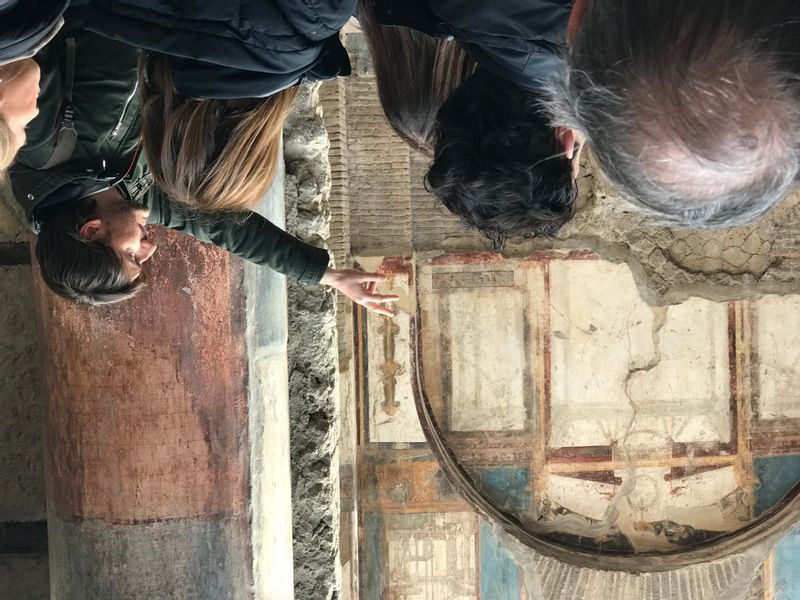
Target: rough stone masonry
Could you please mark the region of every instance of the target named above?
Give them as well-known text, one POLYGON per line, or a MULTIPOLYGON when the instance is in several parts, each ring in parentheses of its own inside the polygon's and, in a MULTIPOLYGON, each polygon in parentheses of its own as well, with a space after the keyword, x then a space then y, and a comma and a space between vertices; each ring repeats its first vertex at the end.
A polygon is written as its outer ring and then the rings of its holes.
MULTIPOLYGON (((339 568, 339 487, 337 442, 338 438, 338 391, 335 386, 338 363, 335 292, 326 286, 305 286, 289 280, 288 285, 289 338, 288 343, 295 589, 295 598, 330 600, 339 597, 341 575, 339 568)), ((319 85, 304 88, 284 129, 284 151, 286 166, 286 222, 288 231, 307 243, 328 247, 330 214, 329 196, 331 185, 330 166, 328 160, 328 139, 319 110, 319 85)))

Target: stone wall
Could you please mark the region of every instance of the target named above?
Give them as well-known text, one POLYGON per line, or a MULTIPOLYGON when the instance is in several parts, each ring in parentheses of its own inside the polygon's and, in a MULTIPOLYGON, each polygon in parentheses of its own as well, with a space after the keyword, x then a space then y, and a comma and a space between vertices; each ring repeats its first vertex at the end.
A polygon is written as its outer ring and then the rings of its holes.
MULTIPOLYGON (((295 587, 295 598, 329 600, 339 597, 341 575, 338 566, 339 512, 338 418, 336 304, 335 292, 324 286, 306 286, 290 281, 288 285, 289 343, 289 380, 295 587)), ((328 138, 321 119, 318 85, 303 89, 284 130, 284 152, 286 164, 286 214, 287 230, 306 242, 318 246, 326 246, 329 239, 331 173, 328 161, 328 138)))
MULTIPOLYGON (((37 335, 33 309, 33 289, 30 263, 25 258, 28 234, 9 200, 10 190, 5 180, 0 185, 0 294, 0 441, 0 528, 8 529, 5 524, 35 533, 36 543, 27 547, 7 548, 0 552, 0 598, 13 598, 17 600, 42 600, 49 595, 49 587, 46 536, 42 522, 45 518, 45 504, 42 443, 43 404, 40 386, 40 370, 37 335)), ((0 537, 0 546, 7 546, 13 540, 5 531, 0 537)))

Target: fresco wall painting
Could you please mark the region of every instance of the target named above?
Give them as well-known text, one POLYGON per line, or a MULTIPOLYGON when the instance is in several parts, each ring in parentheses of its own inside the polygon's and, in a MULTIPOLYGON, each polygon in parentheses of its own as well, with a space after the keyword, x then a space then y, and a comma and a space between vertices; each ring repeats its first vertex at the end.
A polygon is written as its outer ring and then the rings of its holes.
MULTIPOLYGON (((665 307, 651 307, 642 301, 629 268, 581 251, 543 253, 524 259, 504 259, 494 254, 447 255, 423 259, 388 257, 380 265, 404 300, 404 312, 393 321, 358 310, 354 316, 359 453, 357 486, 362 599, 527 598, 519 567, 498 547, 491 528, 474 515, 442 476, 419 428, 413 399, 411 353, 415 309, 419 306, 426 392, 455 454, 487 495, 535 529, 597 550, 650 551, 678 549, 738 529, 779 502, 800 476, 800 374, 795 372, 796 356, 781 349, 798 345, 800 298, 768 296, 756 301, 718 302, 697 298, 665 307), (367 549, 380 547, 380 561, 367 549)), ((787 561, 778 550, 772 573, 787 561)))

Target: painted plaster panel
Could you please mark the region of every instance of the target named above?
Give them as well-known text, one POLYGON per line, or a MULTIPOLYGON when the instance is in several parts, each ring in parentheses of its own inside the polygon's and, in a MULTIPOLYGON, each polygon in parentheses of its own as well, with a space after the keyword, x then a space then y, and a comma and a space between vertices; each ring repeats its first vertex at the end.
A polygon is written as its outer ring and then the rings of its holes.
POLYGON ((788 456, 757 457, 753 461, 754 472, 759 483, 755 491, 755 503, 754 510, 756 516, 760 516, 778 503, 800 481, 800 455, 792 455, 788 456))
POLYGON ((558 475, 552 475, 547 478, 546 488, 542 491, 541 496, 547 505, 554 503, 576 514, 598 521, 603 519, 618 490, 618 486, 614 484, 558 475))
POLYGON ((481 521, 480 528, 480 571, 481 579, 480 598, 496 600, 521 600, 521 594, 525 593, 519 568, 509 553, 504 549, 495 536, 492 526, 485 521, 481 521))
POLYGON ((473 600, 478 597, 477 547, 478 536, 477 527, 478 517, 473 513, 447 513, 441 514, 388 515, 384 521, 384 555, 387 572, 383 597, 394 600, 473 600))
POLYGON ((765 596, 765 600, 796 600, 800 595, 800 529, 796 529, 788 533, 775 549, 774 564, 773 588, 768 590, 769 596, 765 596))
POLYGON ((414 405, 409 355, 410 349, 410 329, 411 317, 406 313, 400 313, 394 319, 372 314, 367 315, 368 331, 368 362, 370 370, 368 381, 369 405, 369 442, 424 442, 425 438, 421 430, 414 405))
POLYGON ((552 389, 551 404, 552 417, 550 447, 609 445, 624 437, 631 423, 634 411, 626 392, 626 382, 630 370, 643 367, 652 359, 656 350, 653 336, 654 312, 641 300, 628 266, 601 261, 553 261, 549 267, 551 364, 552 389))
POLYGON ((380 443, 418 443, 426 441, 418 420, 413 397, 411 359, 411 325, 414 312, 414 287, 412 263, 402 258, 387 259, 368 257, 359 257, 356 262, 367 270, 384 273, 387 277, 387 282, 381 286, 381 293, 401 296, 395 318, 389 318, 360 309, 362 322, 366 320, 366 386, 368 410, 367 421, 368 441, 380 443))
POLYGON ((730 442, 730 366, 728 324, 728 304, 692 299, 684 303, 666 308, 654 336, 657 346, 651 363, 632 374, 629 383, 630 398, 636 409, 636 417, 630 432, 655 432, 658 437, 675 442, 730 442))
POLYGON ((758 375, 758 409, 761 418, 770 419, 785 417, 792 418, 800 418, 800 336, 800 296, 766 296, 756 303, 756 319, 755 336, 758 349, 759 362, 758 375))
POLYGON ((735 304, 698 299, 664 307, 652 307, 642 300, 628 265, 611 263, 588 253, 547 253, 524 260, 504 259, 488 254, 441 256, 420 267, 423 357, 426 392, 446 431, 453 451, 467 466, 477 486, 496 502, 537 526, 565 537, 619 549, 664 550, 700 541, 740 527, 752 519, 754 479, 747 468, 748 448, 737 454, 736 443, 747 444, 735 420, 742 406, 739 371, 747 335, 735 304), (504 407, 509 421, 499 428, 490 415, 466 403, 456 381, 463 373, 482 368, 503 375, 505 389, 487 387, 479 394, 485 406, 504 407), (459 343, 469 347, 485 336, 480 318, 494 326, 513 353, 496 366, 497 349, 482 355, 483 366, 456 351, 459 343), (522 487, 486 478, 494 472, 531 474, 522 487), (510 389, 508 365, 516 365, 524 384, 510 389), (520 410, 515 416, 502 404, 515 396, 520 410), (460 428, 465 418, 480 417, 474 428, 460 428), (496 323, 510 323, 517 332, 505 331, 496 323), (473 324, 457 330, 455 322, 473 324))
POLYGON ((524 428, 525 408, 523 401, 525 380, 525 295, 491 287, 482 293, 458 292, 449 294, 445 301, 449 312, 450 328, 445 334, 450 336, 452 389, 452 398, 450 406, 450 430, 455 431, 487 431, 520 430, 524 428))
POLYGON ((426 390, 440 414, 444 428, 453 432, 519 432, 527 430, 535 377, 531 370, 535 349, 533 328, 530 322, 532 307, 541 296, 544 281, 541 269, 535 263, 501 262, 496 255, 477 255, 459 260, 432 262, 422 266, 419 277, 424 361, 426 366, 426 390))
POLYGON ((536 525, 542 530, 609 540, 620 534, 625 538, 618 543, 630 544, 636 551, 667 550, 693 537, 695 530, 716 531, 729 531, 737 529, 749 520, 749 506, 741 500, 733 467, 726 467, 672 480, 668 468, 640 468, 616 472, 618 482, 610 483, 559 476, 550 476, 542 495, 545 518, 536 525), (585 521, 579 520, 578 515, 585 517, 585 521))

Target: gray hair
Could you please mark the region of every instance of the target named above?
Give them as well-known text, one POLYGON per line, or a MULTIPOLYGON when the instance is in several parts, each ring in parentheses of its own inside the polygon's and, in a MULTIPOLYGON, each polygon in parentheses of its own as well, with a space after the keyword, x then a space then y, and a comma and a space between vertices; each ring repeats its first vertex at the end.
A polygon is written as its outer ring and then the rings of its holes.
POLYGON ((782 199, 795 184, 800 166, 800 107, 798 6, 791 0, 717 0, 710 2, 691 0, 596 0, 590 2, 569 57, 569 64, 552 85, 549 107, 555 124, 583 132, 606 176, 616 185, 623 196, 665 225, 717 228, 739 226, 756 220, 782 199))

